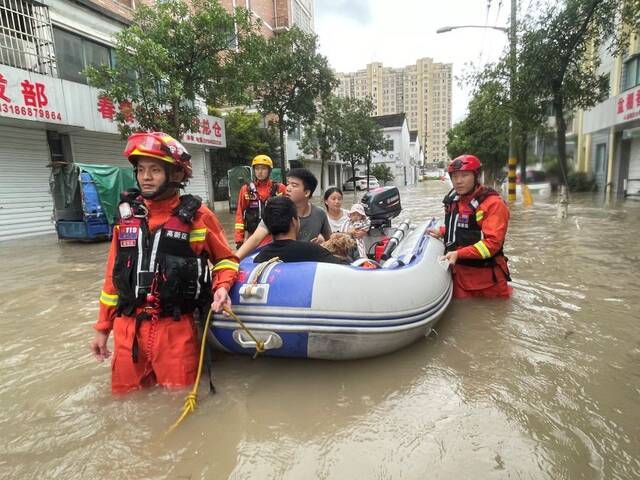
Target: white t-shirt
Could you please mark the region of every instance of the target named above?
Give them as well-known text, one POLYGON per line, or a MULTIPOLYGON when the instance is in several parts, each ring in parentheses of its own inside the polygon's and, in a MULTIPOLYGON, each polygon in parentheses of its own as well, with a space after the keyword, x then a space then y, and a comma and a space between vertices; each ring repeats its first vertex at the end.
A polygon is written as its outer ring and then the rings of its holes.
POLYGON ((336 220, 332 219, 330 215, 327 212, 327 218, 329 222, 331 229, 332 233, 341 232, 343 225, 348 218, 348 210, 344 209, 340 209, 342 214, 340 218, 336 220))

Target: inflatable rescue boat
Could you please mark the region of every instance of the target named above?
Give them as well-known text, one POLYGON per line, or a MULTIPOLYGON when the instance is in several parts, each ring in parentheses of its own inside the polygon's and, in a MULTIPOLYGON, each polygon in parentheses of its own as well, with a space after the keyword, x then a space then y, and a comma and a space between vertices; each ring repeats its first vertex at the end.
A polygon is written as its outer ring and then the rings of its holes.
MULTIPOLYGON (((452 283, 448 265, 442 262, 443 242, 427 235, 427 229, 435 225, 435 219, 411 228, 409 221, 403 221, 396 230, 389 227, 379 229, 392 234, 377 269, 363 268, 357 260, 351 266, 313 262, 253 264, 254 254, 241 261, 239 278, 230 293, 234 311, 241 323, 229 317, 215 316, 212 326, 214 347, 225 351, 253 355, 258 347, 262 355, 337 360, 370 357, 395 351, 427 335, 449 305, 452 293, 452 283)), ((399 213, 399 196, 394 186, 371 191, 362 199, 373 222, 383 217, 383 223, 399 213), (396 197, 398 208, 388 215, 390 200, 396 197)))

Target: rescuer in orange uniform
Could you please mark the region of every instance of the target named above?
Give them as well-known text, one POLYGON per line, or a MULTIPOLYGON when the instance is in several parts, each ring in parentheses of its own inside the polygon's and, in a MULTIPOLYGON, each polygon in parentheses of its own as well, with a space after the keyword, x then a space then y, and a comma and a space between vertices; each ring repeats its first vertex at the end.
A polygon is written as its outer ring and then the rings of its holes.
POLYGON ((445 209, 445 226, 437 230, 430 230, 429 233, 445 240, 445 257, 453 266, 453 297, 458 298, 481 297, 493 298, 510 296, 511 288, 508 284, 510 277, 506 258, 502 252, 509 221, 509 209, 498 193, 494 190, 479 183, 481 164, 478 158, 472 155, 462 155, 451 162, 448 169, 454 188, 446 195, 443 201, 445 209))
POLYGON ((157 384, 171 389, 191 386, 196 378, 198 359, 197 335, 194 320, 194 312, 197 308, 204 316, 210 304, 214 312, 220 312, 224 306, 230 306, 229 291, 237 275, 238 262, 226 242, 223 230, 216 216, 196 197, 189 195, 178 196, 178 192, 192 175, 190 156, 180 143, 163 132, 135 133, 129 137, 124 154, 134 166, 140 190, 124 192, 119 208, 119 218, 114 228, 100 300, 98 319, 94 327, 96 335, 89 345, 98 361, 103 361, 111 356, 107 343, 110 332, 114 331, 114 353, 112 363, 112 392, 121 393, 157 384))
POLYGON ((252 161, 252 167, 254 174, 256 180, 242 186, 239 193, 237 205, 235 228, 235 236, 236 248, 240 248, 245 239, 245 232, 250 236, 256 229, 260 222, 265 203, 271 197, 284 194, 286 190, 286 186, 280 183, 270 180, 270 174, 273 167, 272 159, 266 155, 257 155, 252 161))

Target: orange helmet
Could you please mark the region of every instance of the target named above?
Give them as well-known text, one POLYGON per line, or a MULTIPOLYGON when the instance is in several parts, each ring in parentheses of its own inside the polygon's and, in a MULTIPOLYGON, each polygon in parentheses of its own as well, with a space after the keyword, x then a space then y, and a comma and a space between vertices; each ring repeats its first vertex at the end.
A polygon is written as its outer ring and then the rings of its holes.
POLYGON ((162 132, 143 132, 132 134, 128 139, 123 155, 135 166, 138 157, 148 157, 164 161, 184 171, 185 175, 185 180, 192 177, 191 156, 182 144, 167 134, 162 132))
POLYGON ((471 171, 478 175, 479 175, 482 166, 480 161, 477 157, 473 155, 466 154, 458 157, 453 160, 449 165, 447 169, 448 173, 450 174, 457 171, 471 171))

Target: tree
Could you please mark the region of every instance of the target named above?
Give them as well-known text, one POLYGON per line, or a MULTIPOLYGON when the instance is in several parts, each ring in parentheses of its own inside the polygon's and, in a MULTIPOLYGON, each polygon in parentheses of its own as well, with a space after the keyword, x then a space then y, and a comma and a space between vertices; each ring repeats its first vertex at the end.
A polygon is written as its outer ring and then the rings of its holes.
POLYGON ((277 158, 279 145, 276 133, 269 127, 264 127, 261 115, 257 113, 249 113, 241 109, 231 110, 225 117, 226 137, 227 148, 215 150, 216 159, 212 164, 212 175, 215 189, 217 189, 220 181, 227 176, 227 171, 234 166, 249 165, 254 156, 260 154, 266 154, 273 158, 277 158))
POLYGON ((472 154, 477 156, 481 159, 487 182, 499 180, 508 156, 509 132, 509 112, 503 103, 504 99, 501 83, 493 81, 488 81, 477 88, 472 99, 469 104, 469 112, 466 118, 448 131, 448 138, 447 149, 450 157, 454 158, 463 154, 472 154))
POLYGON ((132 24, 116 34, 115 66, 90 67, 87 72, 91 84, 101 90, 100 96, 112 102, 119 102, 122 110, 114 116, 121 134, 126 137, 134 130, 149 130, 164 131, 179 139, 188 131, 198 128, 198 114, 197 101, 205 100, 213 104, 242 97, 246 87, 235 74, 242 70, 245 53, 243 46, 248 40, 257 35, 246 11, 238 9, 231 15, 215 0, 167 0, 149 5, 141 4, 136 8, 132 24), (132 123, 132 113, 137 124, 132 123))
POLYGON ((338 106, 340 101, 334 95, 330 94, 322 98, 314 122, 304 128, 299 147, 305 154, 320 157, 321 161, 320 184, 322 192, 325 188, 324 181, 324 174, 327 162, 333 157, 335 150, 335 140, 338 133, 337 129, 339 122, 338 118, 339 112, 338 106))
POLYGON ((603 99, 609 88, 607 77, 598 73, 599 62, 598 49, 606 46, 611 52, 620 53, 628 44, 630 31, 637 31, 640 17, 639 0, 565 0, 558 2, 549 2, 544 8, 542 13, 525 24, 521 42, 521 51, 518 68, 525 69, 538 93, 538 97, 552 103, 555 119, 561 183, 568 185, 566 146, 567 112, 593 107, 603 99))
POLYGON ((384 186, 388 182, 393 180, 394 176, 390 167, 386 165, 382 164, 376 164, 371 169, 371 174, 377 178, 384 186))
POLYGON ((374 110, 374 104, 368 99, 344 98, 346 99, 337 99, 337 111, 334 119, 336 128, 335 133, 335 141, 336 149, 342 159, 350 164, 352 173, 354 190, 356 190, 355 179, 355 166, 364 161, 367 167, 367 190, 369 186, 369 175, 371 155, 376 152, 383 152, 385 148, 385 140, 380 127, 371 117, 374 110))
POLYGON ((280 163, 284 174, 286 166, 285 156, 284 133, 303 123, 310 124, 314 121, 316 113, 316 102, 320 98, 328 95, 337 84, 326 58, 317 52, 318 47, 317 36, 305 32, 294 26, 290 30, 269 39, 257 39, 253 44, 260 57, 258 69, 259 75, 254 79, 258 110, 265 116, 276 116, 271 122, 278 127, 280 142, 280 163))

